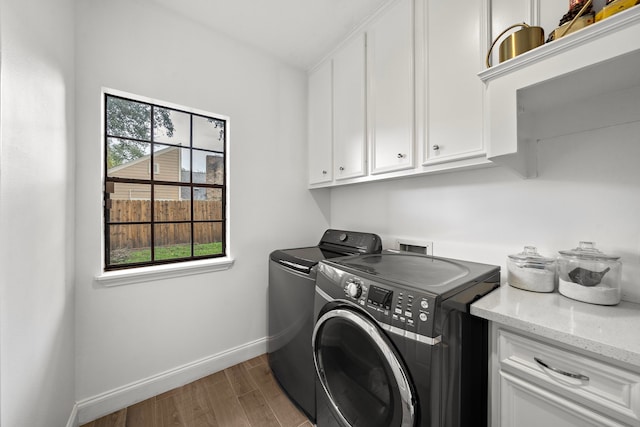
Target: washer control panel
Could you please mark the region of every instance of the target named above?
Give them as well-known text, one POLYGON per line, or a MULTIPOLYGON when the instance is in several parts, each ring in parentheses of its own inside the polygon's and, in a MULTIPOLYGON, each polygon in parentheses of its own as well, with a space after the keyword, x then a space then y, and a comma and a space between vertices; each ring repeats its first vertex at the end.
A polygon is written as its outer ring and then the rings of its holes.
POLYGON ((392 288, 376 282, 372 282, 356 276, 349 276, 344 281, 344 295, 346 299, 354 302, 366 310, 377 320, 398 329, 412 332, 429 337, 433 336, 436 297, 422 292, 398 288, 392 288))
POLYGON ((350 254, 361 254, 380 253, 382 248, 380 237, 375 234, 331 229, 326 230, 318 245, 320 247, 335 251, 339 253, 350 254))
POLYGON ((426 295, 422 293, 408 290, 398 292, 393 309, 391 324, 394 326, 420 334, 420 335, 431 336, 434 322, 433 317, 435 305, 435 297, 426 295))

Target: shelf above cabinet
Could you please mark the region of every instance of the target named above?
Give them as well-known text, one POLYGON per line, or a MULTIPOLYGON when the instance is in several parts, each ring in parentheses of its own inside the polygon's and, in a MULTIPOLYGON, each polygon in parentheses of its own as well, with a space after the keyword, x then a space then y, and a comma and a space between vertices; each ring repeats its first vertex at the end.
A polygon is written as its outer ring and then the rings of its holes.
MULTIPOLYGON (((571 110, 593 103, 604 97, 611 103, 611 97, 640 86, 640 7, 634 7, 562 38, 534 49, 477 74, 485 85, 484 135, 487 146, 487 155, 490 160, 510 167, 524 177, 534 177, 537 173, 535 146, 534 142, 540 137, 537 131, 543 127, 537 122, 544 113, 552 110, 560 114, 570 114, 571 110)), ((611 116, 603 126, 617 125, 616 118, 611 116)))

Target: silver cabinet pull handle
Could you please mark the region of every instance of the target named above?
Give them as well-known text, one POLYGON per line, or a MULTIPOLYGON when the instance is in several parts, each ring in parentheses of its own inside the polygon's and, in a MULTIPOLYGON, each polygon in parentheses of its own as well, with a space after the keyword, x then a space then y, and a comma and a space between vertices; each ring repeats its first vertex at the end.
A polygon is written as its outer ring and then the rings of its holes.
POLYGON ((340 171, 344 171, 345 168, 341 166, 339 168, 340 171))
POLYGON ((584 381, 589 381, 590 379, 589 377, 584 375, 580 374, 573 373, 558 369, 550 366, 537 357, 534 357, 534 360, 541 366, 559 374, 572 378, 578 379, 584 381))
POLYGON ((398 159, 401 159, 405 157, 405 155, 401 153, 398 153, 397 156, 398 159))
POLYGON ((328 171, 324 170, 323 169, 322 174, 326 175, 328 173, 326 172, 328 171))
POLYGON ((432 149, 435 151, 438 151, 440 149, 439 145, 433 145, 432 149))

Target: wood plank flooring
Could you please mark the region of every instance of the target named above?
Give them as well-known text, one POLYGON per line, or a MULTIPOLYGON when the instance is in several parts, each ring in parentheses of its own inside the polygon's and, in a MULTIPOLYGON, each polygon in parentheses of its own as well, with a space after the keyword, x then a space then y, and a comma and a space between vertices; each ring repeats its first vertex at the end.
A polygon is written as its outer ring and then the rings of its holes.
POLYGON ((289 400, 278 385, 269 368, 266 354, 259 356, 181 387, 172 390, 103 417, 80 427, 313 427, 312 423, 289 400))

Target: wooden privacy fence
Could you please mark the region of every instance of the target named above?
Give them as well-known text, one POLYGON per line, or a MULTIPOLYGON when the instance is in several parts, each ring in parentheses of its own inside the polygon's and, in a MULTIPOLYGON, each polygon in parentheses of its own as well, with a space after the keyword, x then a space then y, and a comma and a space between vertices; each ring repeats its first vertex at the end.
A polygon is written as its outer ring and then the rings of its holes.
MULTIPOLYGON (((222 220, 222 202, 217 200, 162 200, 154 202, 155 221, 189 221, 191 217, 191 205, 193 202, 193 220, 198 221, 209 221, 222 220)), ((112 249, 126 248, 131 249, 149 248, 151 241, 151 224, 132 224, 130 225, 110 225, 110 245, 112 249)), ((147 200, 111 200, 111 205, 109 217, 110 223, 151 222, 151 202, 147 200)), ((155 241, 156 246, 164 246, 191 243, 191 223, 170 223, 168 224, 156 224, 155 241)), ((194 225, 193 240, 195 244, 217 242, 222 241, 222 222, 196 223, 194 225)))

